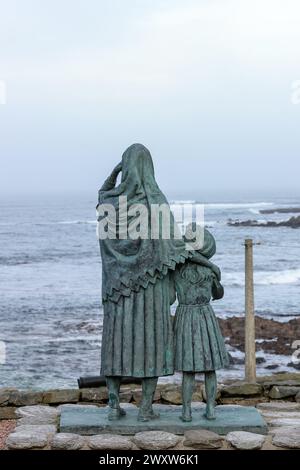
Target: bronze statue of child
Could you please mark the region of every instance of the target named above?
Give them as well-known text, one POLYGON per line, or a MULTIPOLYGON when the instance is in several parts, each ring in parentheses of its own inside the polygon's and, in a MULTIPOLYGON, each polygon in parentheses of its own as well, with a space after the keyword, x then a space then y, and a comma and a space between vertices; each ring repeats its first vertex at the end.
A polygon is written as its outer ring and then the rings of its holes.
MULTIPOLYGON (((217 388, 216 370, 227 367, 229 363, 229 359, 217 319, 210 303, 211 299, 215 300, 223 298, 224 290, 216 275, 210 267, 197 264, 192 259, 187 261, 176 269, 173 276, 173 288, 177 294, 178 302, 175 318, 175 370, 183 373, 182 387, 182 396, 183 402, 181 419, 186 422, 192 421, 191 403, 195 382, 195 373, 205 373, 206 407, 205 417, 210 420, 215 419, 215 403, 217 388)), ((208 260, 216 253, 216 245, 214 237, 208 230, 204 228, 204 242, 202 248, 196 250, 193 257, 199 254, 208 260)), ((195 231, 196 224, 192 224, 187 228, 190 232, 185 234, 185 242, 189 241, 191 230, 195 231)))

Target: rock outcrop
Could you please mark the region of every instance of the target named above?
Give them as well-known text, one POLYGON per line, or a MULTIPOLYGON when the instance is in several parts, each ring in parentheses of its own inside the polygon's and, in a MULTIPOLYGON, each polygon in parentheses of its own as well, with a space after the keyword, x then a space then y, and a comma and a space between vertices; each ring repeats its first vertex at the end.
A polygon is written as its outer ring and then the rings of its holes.
POLYGON ((289 219, 285 221, 278 222, 272 221, 260 222, 256 220, 252 220, 252 219, 242 221, 229 219, 227 223, 229 226, 236 227, 260 227, 264 228, 277 227, 281 227, 300 228, 300 216, 294 216, 289 219))

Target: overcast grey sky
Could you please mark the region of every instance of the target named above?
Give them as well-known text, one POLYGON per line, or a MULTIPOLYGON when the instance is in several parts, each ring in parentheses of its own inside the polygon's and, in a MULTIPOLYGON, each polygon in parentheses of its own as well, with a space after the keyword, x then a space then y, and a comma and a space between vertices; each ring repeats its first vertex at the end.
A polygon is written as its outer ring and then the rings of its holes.
POLYGON ((0 80, 6 81, 7 103, 0 105, 0 193, 96 191, 128 145, 139 141, 149 148, 153 156, 158 180, 162 188, 171 196, 203 198, 205 192, 228 191, 263 193, 299 194, 300 104, 291 104, 292 83, 300 79, 300 0, 75 0, 0 0, 0 80))

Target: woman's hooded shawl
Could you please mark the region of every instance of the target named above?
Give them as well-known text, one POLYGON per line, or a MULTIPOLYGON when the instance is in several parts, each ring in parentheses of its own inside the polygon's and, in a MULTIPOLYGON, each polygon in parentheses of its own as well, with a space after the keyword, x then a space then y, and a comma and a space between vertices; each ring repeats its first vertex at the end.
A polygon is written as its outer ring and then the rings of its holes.
MULTIPOLYGON (((113 239, 100 239, 100 243, 102 262, 102 296, 104 301, 109 300, 117 303, 121 296, 129 296, 132 291, 138 292, 140 288, 146 288, 149 283, 155 283, 157 279, 163 277, 169 269, 174 270, 177 263, 183 263, 189 255, 184 241, 173 236, 163 240, 161 233, 157 239, 146 238, 134 240, 130 238, 124 239, 117 238, 113 239)), ((109 204, 113 206, 117 214, 116 225, 116 232, 119 233, 123 221, 119 221, 119 196, 127 196, 128 210, 134 204, 143 204, 148 210, 148 222, 150 228, 151 218, 151 204, 165 204, 169 208, 168 202, 156 183, 151 153, 142 144, 134 144, 127 149, 122 157, 122 176, 121 183, 112 189, 99 191, 99 204, 109 204)), ((170 210, 170 231, 172 235, 176 229, 176 224, 170 210)), ((138 217, 136 216, 128 217, 128 224, 138 217)), ((108 220, 108 224, 111 228, 115 220, 108 220)))

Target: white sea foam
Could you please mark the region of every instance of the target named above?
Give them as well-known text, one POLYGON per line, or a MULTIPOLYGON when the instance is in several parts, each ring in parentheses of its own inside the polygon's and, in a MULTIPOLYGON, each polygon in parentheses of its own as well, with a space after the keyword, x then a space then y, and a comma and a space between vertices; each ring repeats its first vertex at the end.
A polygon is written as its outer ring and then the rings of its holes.
POLYGON ((260 202, 254 203, 248 202, 246 203, 206 203, 203 205, 207 208, 216 209, 241 209, 245 208, 245 209, 249 208, 253 208, 265 206, 271 206, 275 204, 271 202, 260 202))
POLYGON ((249 212, 256 215, 259 215, 260 213, 259 209, 256 209, 252 207, 250 209, 249 207, 249 212))
POLYGON ((97 223, 97 221, 95 220, 66 220, 68 221, 62 221, 57 223, 60 224, 65 225, 74 224, 92 224, 96 225, 97 223))
POLYGON ((196 204, 196 201, 194 200, 175 200, 170 202, 170 205, 177 205, 192 204, 196 204))
POLYGON ((256 339, 255 342, 259 344, 266 343, 275 342, 279 339, 276 337, 275 338, 269 339, 264 339, 266 338, 260 339, 256 339))
POLYGON ((171 201, 170 205, 174 205, 197 204, 203 204, 205 208, 218 209, 241 209, 246 208, 244 209, 251 208, 258 208, 266 206, 271 206, 275 204, 272 202, 254 202, 236 203, 232 202, 228 203, 205 203, 201 201, 189 200, 173 200, 175 201, 171 201))
POLYGON ((255 283, 263 285, 286 284, 294 284, 300 282, 300 269, 288 269, 290 270, 276 271, 264 272, 260 272, 254 273, 254 277, 255 283))
MULTIPOLYGON (((290 270, 276 271, 258 271, 254 272, 254 280, 255 284, 260 285, 274 285, 291 284, 295 284, 300 282, 300 269, 288 269, 290 270)), ((223 275, 223 283, 236 286, 244 286, 244 272, 226 273, 225 271, 223 275)))

